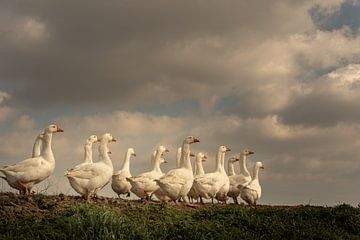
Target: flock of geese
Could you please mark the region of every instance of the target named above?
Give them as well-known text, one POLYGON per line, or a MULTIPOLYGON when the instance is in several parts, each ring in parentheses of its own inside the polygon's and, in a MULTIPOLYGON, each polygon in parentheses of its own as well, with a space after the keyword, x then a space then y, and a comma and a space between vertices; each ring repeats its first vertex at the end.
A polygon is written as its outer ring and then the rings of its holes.
MULTIPOLYGON (((164 157, 169 150, 163 146, 158 146, 151 156, 152 169, 137 176, 132 176, 130 172, 130 158, 136 155, 133 148, 128 148, 120 170, 114 173, 112 162, 109 156, 110 152, 108 144, 117 141, 110 133, 106 133, 100 137, 93 135, 86 140, 84 162, 68 169, 64 174, 68 179, 71 186, 74 190, 89 201, 96 196, 101 189, 111 181, 111 187, 116 194, 130 196, 130 191, 138 197, 146 201, 150 200, 154 194, 161 202, 181 201, 188 205, 187 197, 192 204, 196 201, 203 204, 203 199, 211 199, 213 204, 215 199, 220 203, 226 203, 229 196, 237 205, 239 196, 251 207, 256 207, 257 200, 261 197, 261 187, 259 181, 259 169, 263 169, 263 162, 255 162, 252 177, 246 166, 246 158, 254 152, 246 148, 238 157, 234 156, 228 159, 228 175, 225 170, 225 154, 231 149, 225 146, 219 146, 216 157, 216 167, 214 172, 205 173, 202 163, 207 160, 206 154, 200 152, 195 155, 190 152, 190 145, 201 141, 197 137, 191 136, 186 137, 177 152, 176 159, 177 168, 171 170, 166 173, 162 172, 161 165, 167 162, 164 157), (100 142, 99 148, 99 161, 93 162, 92 158, 92 147, 95 142, 100 142), (240 161, 240 174, 236 174, 234 170, 234 163, 240 161), (191 157, 195 157, 194 173, 191 162, 191 157)), ((55 160, 52 150, 52 134, 64 131, 58 125, 48 125, 43 132, 36 137, 31 158, 26 159, 16 164, 1 167, 0 171, 5 176, 0 176, 13 188, 18 190, 20 194, 26 195, 30 194, 33 187, 50 176, 55 168, 55 160)))

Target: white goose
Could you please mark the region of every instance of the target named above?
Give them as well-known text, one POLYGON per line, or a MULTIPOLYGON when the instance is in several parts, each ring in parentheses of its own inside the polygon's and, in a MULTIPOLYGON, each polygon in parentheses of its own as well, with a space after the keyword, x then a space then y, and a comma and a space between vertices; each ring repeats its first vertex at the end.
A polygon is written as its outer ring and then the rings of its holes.
POLYGON ((229 159, 228 160, 228 175, 230 183, 229 192, 228 190, 227 196, 232 197, 235 203, 237 204, 237 199, 235 195, 239 195, 239 189, 238 189, 236 184, 234 184, 234 177, 236 177, 236 174, 234 168, 234 164, 235 162, 240 160, 240 158, 238 157, 234 157, 234 156, 229 159))
MULTIPOLYGON (((93 162, 92 151, 92 147, 95 142, 100 142, 100 139, 95 135, 90 135, 86 140, 84 146, 84 161, 81 163, 77 165, 72 168, 68 169, 66 173, 65 172, 65 176, 67 172, 74 171, 74 170, 83 168, 85 165, 92 164, 93 162)), ((68 177, 69 182, 71 186, 75 191, 81 195, 86 196, 86 192, 81 184, 80 186, 79 184, 80 182, 76 180, 76 179, 72 177, 68 177)))
POLYGON ((202 197, 203 197, 207 199, 211 198, 213 204, 213 199, 219 191, 219 190, 225 186, 228 180, 224 167, 222 163, 222 159, 225 157, 225 153, 231 149, 225 146, 220 146, 218 150, 217 156, 216 159, 216 168, 214 172, 205 174, 196 178, 194 181, 194 185, 195 189, 201 198, 202 197), (227 181, 226 180, 227 177, 227 181))
POLYGON ((68 170, 65 174, 68 178, 72 178, 76 183, 79 188, 79 193, 87 198, 88 201, 90 201, 90 196, 95 194, 105 186, 111 179, 113 172, 113 167, 112 162, 108 154, 109 152, 108 143, 112 142, 116 142, 116 140, 110 133, 106 133, 100 138, 99 155, 99 161, 94 163, 85 164, 78 168, 68 170))
POLYGON ((240 174, 238 175, 234 174, 236 175, 229 176, 230 184, 230 188, 228 194, 228 196, 233 198, 234 202, 234 203, 238 204, 238 202, 237 198, 240 194, 241 190, 241 188, 249 184, 252 179, 249 170, 248 172, 246 161, 247 163, 247 156, 248 156, 255 153, 249 149, 246 149, 241 153, 239 162, 240 166, 240 174), (238 185, 239 186, 241 187, 239 189, 238 185))
MULTIPOLYGON (((203 161, 204 163, 207 159, 207 157, 204 153, 200 152, 196 155, 196 159, 194 167, 194 180, 198 177, 204 175, 205 173, 204 169, 203 168, 203 161)), ((192 186, 188 194, 188 195, 192 201, 195 199, 198 201, 199 195, 196 191, 194 186, 192 186)))
POLYGON ((143 199, 149 200, 151 199, 151 195, 159 188, 154 180, 159 179, 163 174, 162 170, 161 170, 160 166, 162 159, 163 153, 168 152, 170 151, 163 146, 159 146, 157 149, 153 163, 153 167, 152 171, 147 172, 143 173, 138 176, 134 177, 126 178, 126 180, 130 182, 131 186, 131 192, 132 192, 140 198, 143 199))
POLYGON ((35 184, 39 183, 50 176, 53 172, 55 167, 55 161, 52 150, 51 146, 52 140, 52 134, 58 132, 64 132, 61 128, 56 125, 50 125, 44 129, 43 143, 37 146, 41 146, 41 152, 39 156, 26 159, 16 164, 0 168, 0 170, 5 176, 7 182, 16 184, 21 190, 25 194, 29 194, 32 188, 35 184))
MULTIPOLYGON (((32 158, 40 156, 41 152, 41 147, 44 134, 39 134, 36 138, 33 147, 32 154, 32 158)), ((7 178, 3 176, 0 176, 2 178, 7 181, 9 185, 13 188, 18 190, 19 192, 19 194, 25 194, 25 192, 21 189, 23 189, 21 185, 17 183, 16 179, 12 179, 16 181, 12 182, 7 178)), ((27 184, 30 194, 32 189, 33 185, 27 184)))
POLYGON ((256 162, 254 166, 253 180, 246 186, 243 187, 241 186, 238 187, 241 188, 241 193, 240 195, 243 200, 248 203, 250 207, 255 207, 256 209, 257 199, 258 201, 261 197, 261 193, 262 191, 261 186, 259 182, 259 168, 264 169, 262 162, 256 162))
POLYGON ((194 179, 190 159, 190 144, 197 142, 200 140, 192 136, 188 136, 183 142, 182 148, 180 168, 174 169, 171 170, 158 180, 156 182, 160 187, 163 193, 169 197, 173 202, 174 200, 177 204, 177 200, 181 198, 185 199, 192 186, 193 180, 194 179))
POLYGON ((130 172, 130 160, 131 156, 136 156, 135 152, 133 148, 129 148, 126 153, 124 159, 124 161, 120 170, 113 174, 112 178, 112 182, 111 186, 113 190, 119 197, 120 199, 120 194, 127 194, 127 197, 130 197, 130 193, 131 185, 126 179, 132 177, 131 173, 130 172))

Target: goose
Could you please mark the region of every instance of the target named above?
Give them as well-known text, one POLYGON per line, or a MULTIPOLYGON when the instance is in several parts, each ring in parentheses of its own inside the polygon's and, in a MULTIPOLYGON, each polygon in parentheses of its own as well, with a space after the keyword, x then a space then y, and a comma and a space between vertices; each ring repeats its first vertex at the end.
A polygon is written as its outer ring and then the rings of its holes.
POLYGON ((238 202, 237 198, 241 192, 241 187, 245 186, 252 180, 251 176, 247 168, 246 162, 247 160, 247 156, 248 156, 255 153, 252 150, 248 149, 244 149, 241 154, 239 164, 240 162, 240 174, 238 175, 234 174, 234 175, 229 176, 230 184, 230 189, 228 193, 228 196, 233 198, 234 202, 234 203, 238 204, 238 202), (238 186, 241 186, 239 189, 238 186))
POLYGON ((225 154, 222 154, 221 162, 222 178, 223 182, 224 180, 224 184, 216 194, 216 198, 220 203, 220 201, 226 204, 227 198, 227 194, 229 190, 230 186, 230 181, 226 173, 225 168, 225 154))
MULTIPOLYGON (((154 195, 162 202, 168 202, 172 200, 159 188, 159 189, 154 192, 154 195)), ((181 153, 181 147, 179 147, 176 154, 176 165, 178 169, 180 167, 181 153)), ((196 156, 192 153, 190 153, 190 157, 193 157, 196 156)))
POLYGON ((148 202, 151 198, 151 195, 159 188, 154 180, 159 179, 163 174, 162 170, 161 170, 160 166, 162 159, 163 153, 168 152, 169 152, 169 150, 163 146, 159 146, 157 149, 153 163, 153 168, 151 171, 143 173, 135 177, 130 177, 125 179, 131 184, 131 192, 132 192, 137 196, 142 199, 146 199, 148 202))
POLYGON ((53 173, 55 166, 55 159, 52 150, 52 137, 53 133, 62 132, 64 131, 58 125, 53 124, 47 126, 44 130, 42 141, 42 144, 37 144, 37 146, 41 146, 41 152, 39 156, 35 157, 29 158, 18 163, 13 165, 5 166, 1 167, 0 170, 5 176, 7 182, 16 184, 20 188, 22 193, 26 194, 30 194, 31 189, 34 185, 39 183, 49 177, 53 173))
POLYGON ((94 195, 106 185, 111 179, 113 172, 113 167, 112 162, 109 156, 109 151, 108 144, 111 142, 116 142, 116 140, 110 133, 106 133, 100 138, 99 155, 99 162, 85 164, 80 167, 68 170, 65 174, 68 178, 72 178, 76 183, 79 188, 76 191, 86 198, 89 202, 91 201, 90 196, 94 195))
MULTIPOLYGON (((194 180, 198 177, 204 175, 205 173, 203 167, 203 161, 204 163, 207 159, 207 157, 204 153, 200 152, 196 155, 196 159, 194 167, 194 180)), ((199 195, 196 191, 194 186, 192 186, 188 194, 190 199, 193 201, 193 199, 196 199, 198 202, 199 195)))
MULTIPOLYGON (((86 140, 84 146, 84 161, 81 163, 77 165, 72 168, 68 169, 67 172, 74 171, 74 170, 83 168, 86 165, 91 164, 93 163, 92 152, 92 147, 95 142, 100 142, 100 139, 95 135, 90 135, 86 140)), ((69 182, 72 188, 78 193, 82 195, 85 195, 86 193, 81 185, 79 185, 79 181, 72 177, 68 177, 69 182)))
MULTIPOLYGON (((198 177, 194 180, 194 185, 195 189, 199 195, 199 196, 207 199, 211 198, 213 204, 213 199, 219 191, 222 188, 226 185, 227 185, 228 178, 225 171, 224 167, 222 163, 224 157, 226 152, 231 150, 231 149, 225 146, 220 146, 217 153, 216 162, 216 168, 214 172, 208 173, 198 177), (226 180, 227 177, 227 181, 226 180)), ((219 198, 221 197, 223 196, 219 196, 219 198)))
POLYGON ((240 158, 238 157, 234 157, 234 156, 229 159, 228 160, 228 174, 230 185, 229 190, 227 194, 227 196, 232 197, 234 201, 234 203, 239 204, 237 203, 236 192, 238 196, 239 194, 239 189, 238 189, 236 184, 234 184, 234 177, 236 177, 236 174, 234 168, 234 164, 235 162, 240 160, 240 158))
POLYGON ((244 186, 239 186, 237 187, 241 189, 241 193, 240 195, 242 199, 246 202, 247 202, 250 207, 255 207, 256 209, 257 199, 258 201, 261 197, 261 193, 262 191, 261 186, 259 182, 259 169, 264 169, 263 164, 262 162, 256 162, 254 166, 253 179, 248 185, 244 186))
MULTIPOLYGON (((40 156, 41 150, 42 140, 44 135, 43 134, 39 134, 36 138, 33 147, 32 154, 32 158, 40 156)), ((17 183, 16 178, 12 179, 16 181, 12 182, 7 178, 3 176, 0 176, 2 178, 7 181, 10 186, 15 189, 18 190, 20 195, 24 195, 26 193, 24 192, 23 191, 21 185, 17 183)), ((30 193, 33 186, 28 184, 27 185, 30 193)))
POLYGON ((184 139, 182 146, 181 160, 180 164, 180 168, 174 169, 171 170, 158 180, 156 182, 165 195, 166 195, 173 201, 177 204, 177 200, 181 198, 186 202, 185 198, 190 190, 194 179, 190 159, 190 144, 192 144, 201 141, 197 138, 192 136, 188 136, 188 137, 184 139))
POLYGON ((128 194, 125 196, 130 197, 130 194, 131 184, 125 179, 133 176, 131 175, 130 170, 130 160, 131 156, 136 156, 135 152, 133 148, 128 148, 124 158, 124 161, 120 170, 113 174, 112 178, 112 182, 111 186, 113 190, 119 197, 120 199, 120 194, 128 194))

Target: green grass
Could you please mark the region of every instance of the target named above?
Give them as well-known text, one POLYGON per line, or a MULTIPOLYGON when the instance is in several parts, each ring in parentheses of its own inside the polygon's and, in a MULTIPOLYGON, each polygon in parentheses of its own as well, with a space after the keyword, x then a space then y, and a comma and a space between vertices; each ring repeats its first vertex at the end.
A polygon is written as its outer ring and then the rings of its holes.
POLYGON ((147 206, 137 205, 124 205, 120 207, 102 207, 84 204, 80 206, 65 210, 52 212, 43 218, 38 220, 31 219, 13 220, 0 219, 0 239, 360 239, 360 209, 346 205, 341 205, 334 207, 315 207, 311 206, 293 207, 264 207, 256 210, 250 209, 245 206, 230 206, 223 207, 211 206, 201 209, 185 209, 161 206, 156 204, 147 206))

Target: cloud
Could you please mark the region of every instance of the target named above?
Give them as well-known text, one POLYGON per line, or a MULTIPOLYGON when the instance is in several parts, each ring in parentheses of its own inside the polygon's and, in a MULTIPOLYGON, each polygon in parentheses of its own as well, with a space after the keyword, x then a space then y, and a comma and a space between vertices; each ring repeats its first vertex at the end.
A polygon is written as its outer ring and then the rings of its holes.
POLYGON ((303 93, 297 95, 293 100, 289 107, 279 113, 283 122, 287 124, 296 124, 314 126, 329 126, 338 124, 340 122, 359 122, 360 118, 360 115, 357 110, 360 97, 360 64, 351 64, 347 66, 339 68, 321 77, 315 81, 307 84, 303 93))
POLYGON ((7 105, 7 101, 9 100, 11 96, 7 93, 2 91, 0 91, 0 123, 6 120, 12 116, 13 116, 16 111, 16 110, 12 108, 7 105))

